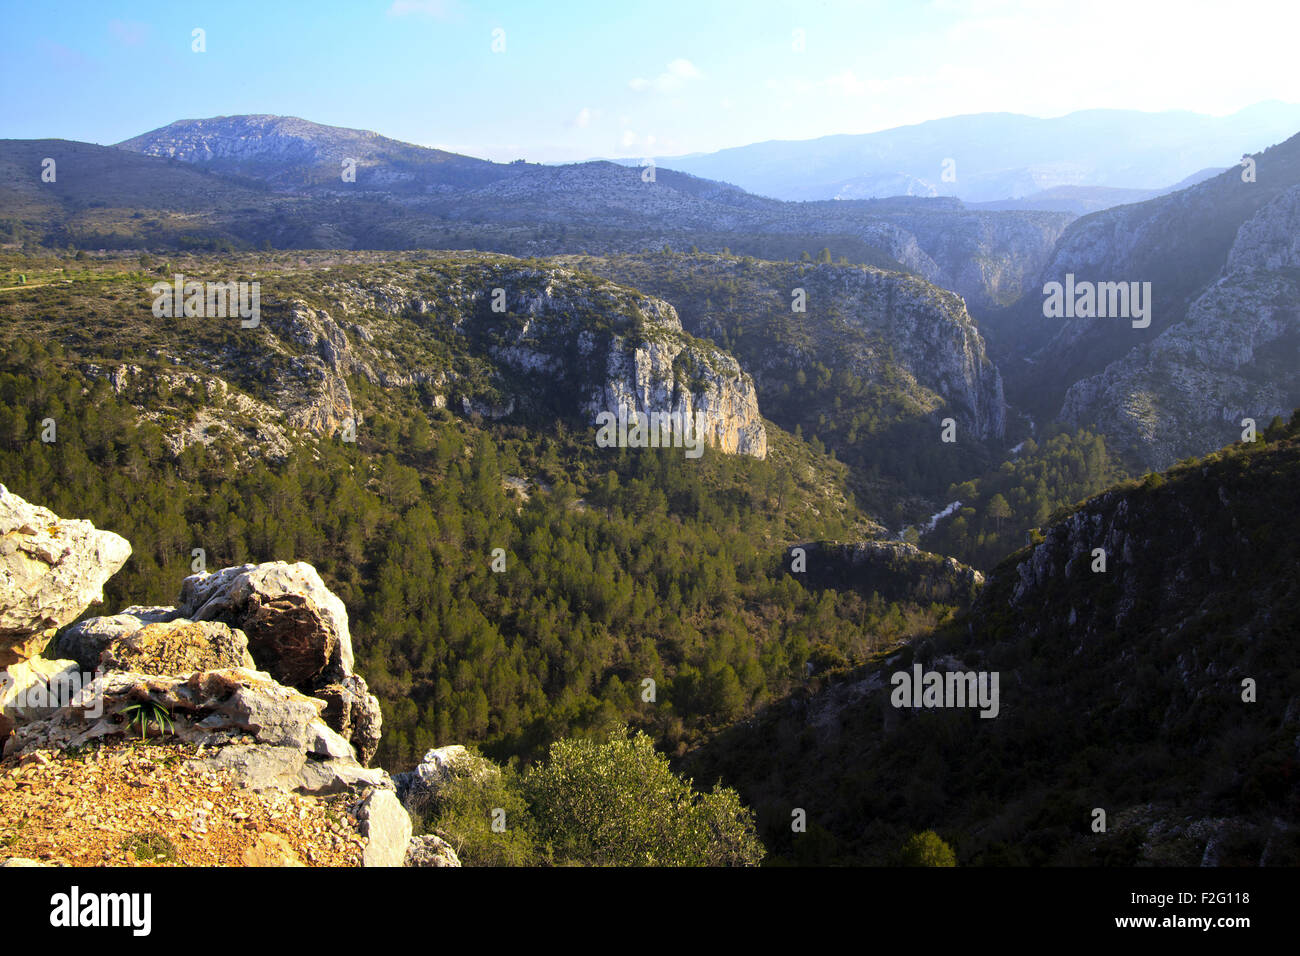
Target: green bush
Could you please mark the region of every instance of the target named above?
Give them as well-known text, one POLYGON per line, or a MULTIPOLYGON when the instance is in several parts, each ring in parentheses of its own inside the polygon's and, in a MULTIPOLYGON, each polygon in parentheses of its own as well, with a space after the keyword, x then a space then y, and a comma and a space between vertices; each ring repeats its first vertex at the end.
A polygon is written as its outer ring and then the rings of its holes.
POLYGON ((513 768, 507 767, 499 771, 456 778, 441 788, 436 802, 425 817, 427 831, 442 836, 455 850, 464 866, 528 866, 538 862, 533 833, 534 826, 529 808, 522 794, 518 777, 513 768), (504 830, 493 830, 494 818, 504 823, 504 830))
POLYGON ((901 864, 907 866, 936 867, 956 867, 956 858, 954 850, 931 829, 914 835, 904 844, 900 854, 901 864))
POLYGON ((526 774, 524 783, 538 828, 538 838, 548 844, 557 861, 599 865, 744 866, 760 863, 763 853, 750 812, 742 806, 734 790, 720 787, 711 793, 696 792, 690 781, 673 774, 666 757, 656 752, 649 737, 639 732, 629 739, 619 730, 603 741, 564 739, 552 744, 547 762, 526 774))

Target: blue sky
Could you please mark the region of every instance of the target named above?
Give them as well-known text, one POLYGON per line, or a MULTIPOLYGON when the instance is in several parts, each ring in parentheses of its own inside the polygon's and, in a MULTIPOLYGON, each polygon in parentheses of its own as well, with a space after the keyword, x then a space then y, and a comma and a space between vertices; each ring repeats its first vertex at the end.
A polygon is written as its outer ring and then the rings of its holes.
POLYGON ((1142 0, 963 0, 659 2, 475 2, 468 0, 141 2, 4 3, 0 75, 5 93, 0 138, 57 137, 109 144, 179 119, 246 113, 283 113, 333 125, 372 129, 394 138, 500 160, 550 161, 682 154, 766 140, 864 132, 961 113, 998 110, 1050 117, 1083 108, 1184 109, 1220 115, 1268 98, 1300 103, 1300 78, 1292 54, 1300 15, 1292 0, 1235 6, 1195 0, 1167 4, 1142 0), (205 30, 206 53, 191 51, 193 29, 205 30), (504 51, 492 51, 494 29, 504 31, 504 51))

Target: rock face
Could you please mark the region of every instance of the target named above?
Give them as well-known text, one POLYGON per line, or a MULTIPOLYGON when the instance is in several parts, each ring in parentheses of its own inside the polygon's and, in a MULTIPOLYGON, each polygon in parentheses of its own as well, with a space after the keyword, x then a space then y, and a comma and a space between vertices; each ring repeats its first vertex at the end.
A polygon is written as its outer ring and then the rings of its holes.
POLYGON ((63 520, 47 509, 29 504, 0 484, 0 668, 39 655, 57 629, 72 621, 91 604, 102 600, 102 584, 125 563, 131 552, 128 541, 110 532, 97 530, 86 520, 63 520))
MULTIPOLYGON (((721 257, 668 259, 630 256, 579 260, 584 268, 672 300, 688 333, 719 341, 729 337, 736 356, 753 378, 767 416, 791 430, 802 412, 796 405, 812 400, 799 375, 811 380, 815 363, 891 392, 885 405, 901 407, 894 413, 901 419, 955 417, 961 435, 984 439, 1001 437, 1006 423, 1001 376, 987 354, 984 341, 962 298, 915 276, 857 266, 749 262, 721 257)), ((628 393, 650 375, 637 371, 610 377, 611 381, 626 381, 628 393)), ((745 397, 744 388, 732 390, 732 401, 745 397)), ((651 368, 652 355, 641 361, 651 368)))
POLYGON ((391 790, 373 790, 363 799, 357 812, 360 832, 368 841, 363 856, 363 865, 367 867, 404 867, 412 837, 411 818, 391 790))
POLYGON ((657 300, 646 300, 642 313, 647 317, 647 342, 634 345, 619 337, 608 353, 604 383, 597 388, 586 409, 594 416, 606 410, 617 415, 620 409, 648 415, 654 413, 684 416, 702 415, 705 443, 727 454, 743 454, 762 459, 767 455, 767 440, 753 383, 734 358, 720 351, 687 347, 675 308, 657 300))
MULTIPOLYGON (((532 381, 538 395, 528 396, 530 405, 546 401, 546 394, 557 391, 571 398, 570 411, 579 409, 592 420, 603 410, 617 414, 620 407, 647 413, 704 413, 706 444, 724 453, 766 457, 767 443, 753 382, 733 357, 713 346, 686 336, 676 311, 671 304, 564 269, 496 268, 464 276, 476 289, 465 289, 453 307, 472 316, 459 321, 470 343, 481 343, 497 364, 532 381), (500 312, 487 307, 493 289, 501 289, 500 312)), ((521 404, 510 394, 494 401, 469 400, 466 409, 477 409, 494 419, 507 416, 521 404)))
POLYGON ((245 632, 256 658, 277 680, 297 686, 310 683, 323 676, 341 676, 352 671, 353 655, 345 608, 341 600, 327 589, 312 566, 302 563, 273 562, 257 565, 245 565, 188 577, 182 584, 179 612, 195 621, 220 621, 245 632))
POLYGON ((1296 185, 1265 206, 1240 227, 1221 276, 1190 304, 1185 318, 1096 375, 1078 381, 1067 391, 1060 417, 1069 424, 1095 424, 1118 443, 1135 451, 1149 470, 1159 470, 1184 457, 1201 454, 1241 437, 1243 418, 1253 419, 1261 430, 1275 416, 1287 417, 1300 402, 1300 284, 1294 272, 1300 263, 1295 236, 1300 233, 1300 187, 1296 185))
MULTIPOLYGON (((49 661, 37 655, 9 663, 0 673, 0 739, 5 757, 48 764, 50 753, 139 735, 190 746, 186 767, 204 773, 218 771, 244 788, 321 797, 346 793, 352 799, 366 866, 404 866, 412 840, 412 823, 386 771, 364 767, 378 743, 381 719, 377 702, 353 667, 346 609, 310 565, 276 562, 225 569, 185 579, 179 608, 133 607, 115 616, 86 620, 67 630, 57 645, 75 659, 49 661)), ((123 539, 97 532, 87 522, 64 522, 0 489, 0 503, 7 509, 10 575, 0 601, 0 614, 18 634, 21 621, 46 631, 80 613, 89 587, 97 589, 130 551, 123 539), (40 554, 46 571, 39 575, 24 564, 40 554), (108 555, 102 574, 92 564, 96 554, 108 555), (33 581, 40 600, 16 588, 33 581), (53 591, 62 583, 72 596, 53 591)), ((263 833, 242 855, 246 866, 300 866, 303 859, 279 835, 263 833)), ((450 849, 425 840, 416 856, 422 866, 459 865, 450 849)))
POLYGON ((864 238, 889 251, 904 267, 941 287, 956 292, 976 311, 1008 304, 1037 291, 1032 284, 1050 256, 1054 245, 1073 216, 1062 212, 989 212, 968 210, 944 213, 921 205, 913 210, 905 209, 890 213, 889 219, 864 231, 864 238))
POLYGON ((1134 282, 1150 283, 1149 328, 1133 328, 1129 317, 1044 318, 1041 295, 1030 295, 1014 310, 1016 327, 1006 330, 1004 346, 1032 341, 1026 365, 1016 368, 1016 393, 1035 415, 1102 430, 1108 442, 1129 451, 1148 469, 1159 470, 1180 459, 1209 452, 1241 436, 1243 417, 1265 425, 1274 414, 1287 415, 1300 398, 1300 320, 1297 316, 1294 238, 1299 219, 1300 135, 1251 157, 1261 172, 1256 181, 1244 180, 1240 165, 1188 188, 1144 202, 1112 208, 1077 219, 1063 234, 1039 278, 1040 288, 1048 282, 1134 282))
POLYGON ((243 632, 218 622, 195 622, 183 620, 174 620, 169 622, 148 624, 127 636, 111 642, 100 657, 99 666, 105 670, 128 671, 145 674, 186 674, 198 671, 234 668, 255 669, 255 664, 248 650, 248 640, 243 632))
MULTIPOLYGON (((673 308, 662 301, 566 268, 533 268, 520 261, 488 255, 439 254, 430 269, 402 268, 339 278, 323 270, 314 295, 302 299, 297 289, 282 299, 274 293, 274 278, 266 279, 260 325, 245 334, 258 340, 257 357, 237 360, 213 343, 171 342, 162 354, 180 367, 165 378, 174 388, 205 394, 207 401, 182 424, 157 420, 173 450, 196 443, 229 447, 236 456, 283 458, 294 429, 344 442, 365 431, 347 382, 355 376, 381 389, 413 389, 426 407, 494 421, 525 416, 590 423, 595 413, 622 399, 646 412, 704 412, 707 444, 727 454, 766 455, 766 435, 752 382, 731 355, 685 334, 673 308)), ((106 361, 83 366, 87 374, 107 379, 147 417, 154 414, 142 389, 152 378, 106 361)))

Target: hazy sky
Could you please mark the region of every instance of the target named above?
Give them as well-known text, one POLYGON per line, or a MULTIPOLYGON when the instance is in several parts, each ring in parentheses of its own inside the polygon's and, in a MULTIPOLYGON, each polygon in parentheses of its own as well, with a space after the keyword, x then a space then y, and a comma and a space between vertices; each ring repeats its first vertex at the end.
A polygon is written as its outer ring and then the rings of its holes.
POLYGON ((562 0, 482 3, 466 0, 139 2, 64 2, 4 3, 0 49, 0 78, 4 92, 0 138, 57 137, 110 144, 178 119, 247 113, 289 114, 332 125, 372 129, 395 138, 499 160, 549 161, 679 154, 767 140, 865 132, 951 115, 996 110, 1051 117, 1084 108, 1183 109, 1220 115, 1268 98, 1300 103, 1300 70, 1294 68, 1300 9, 1295 0, 1241 3, 1126 0, 900 0, 845 2, 562 0), (206 53, 191 52, 193 29, 206 31, 206 53), (504 31, 504 51, 493 52, 494 30, 504 31))

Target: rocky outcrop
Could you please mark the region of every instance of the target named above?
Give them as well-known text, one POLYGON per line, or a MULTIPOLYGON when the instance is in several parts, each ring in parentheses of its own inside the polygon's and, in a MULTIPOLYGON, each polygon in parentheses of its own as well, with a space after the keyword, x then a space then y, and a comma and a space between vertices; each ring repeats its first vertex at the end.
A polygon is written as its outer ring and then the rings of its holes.
MULTIPOLYGON (((557 391, 572 396, 572 407, 593 419, 603 411, 704 414, 705 442, 723 453, 765 458, 767 444, 753 383, 734 358, 713 346, 685 336, 675 308, 668 303, 564 269, 497 269, 475 274, 466 269, 465 284, 450 299, 461 316, 468 310, 473 318, 457 320, 470 342, 482 341, 495 362, 536 382, 537 393, 528 404, 546 400, 543 394, 557 391), (505 311, 494 311, 489 302, 495 288, 502 291, 498 303, 505 311)), ((487 401, 467 396, 463 400, 464 409, 495 419, 509 416, 520 404, 512 394, 487 401)))
POLYGON ((637 345, 618 337, 608 352, 604 381, 596 390, 586 409, 594 416, 606 411, 616 415, 624 408, 630 421, 632 413, 679 416, 678 421, 702 415, 705 443, 727 454, 742 454, 761 459, 767 455, 767 441, 753 382, 732 356, 696 343, 693 347, 686 344, 675 308, 656 299, 644 302, 645 340, 637 345))
MULTIPOLYGON (((154 738, 184 756, 190 773, 230 782, 253 792, 288 793, 317 798, 348 794, 362 843, 361 860, 365 866, 404 866, 412 841, 412 823, 386 771, 364 767, 378 744, 381 719, 377 702, 355 672, 346 609, 310 565, 274 562, 191 576, 184 583, 178 608, 134 607, 115 616, 86 620, 69 629, 57 645, 76 659, 51 661, 34 655, 0 669, 0 739, 6 759, 50 765, 51 756, 89 745, 111 745, 129 737, 154 738)), ((100 577, 89 573, 96 534, 87 522, 64 522, 0 489, 3 502, 13 516, 10 555, 42 554, 63 576, 13 573, 14 579, 36 581, 41 600, 5 592, 0 616, 43 630, 80 612, 78 602, 124 560, 125 542, 113 536, 99 548, 109 554, 109 570, 100 577), (63 581, 74 595, 61 597, 53 590, 63 581)), ((262 834, 240 857, 246 865, 303 865, 303 858, 283 836, 262 834)), ((417 853, 418 865, 456 865, 451 850, 426 841, 417 853)))
MULTIPOLYGON (((688 333, 717 341, 730 340, 733 352, 752 376, 766 415, 791 430, 813 399, 811 380, 819 363, 834 373, 846 373, 889 394, 882 402, 898 420, 939 419, 950 415, 958 422, 959 440, 1000 438, 1006 428, 1002 378, 986 352, 984 341, 962 298, 917 277, 858 266, 759 262, 720 257, 642 257, 580 260, 584 268, 672 300, 688 333)), ((633 393, 639 377, 626 371, 610 380, 631 382, 625 390, 633 393)), ((731 401, 745 399, 744 387, 731 390, 731 401)))
POLYGON ((885 601, 905 601, 921 604, 936 602, 968 607, 985 583, 983 573, 952 558, 923 551, 908 543, 895 541, 866 541, 857 543, 813 542, 800 545, 804 552, 803 570, 795 573, 793 559, 787 554, 785 568, 798 576, 803 576, 815 587, 829 587, 854 590, 866 596, 876 593, 885 601))
POLYGON ((918 203, 915 208, 892 211, 862 231, 863 238, 890 252, 904 267, 940 287, 957 292, 976 312, 1006 305, 1038 290, 1033 284, 1071 218, 1071 214, 1050 212, 989 212, 958 208, 949 210, 918 203))
POLYGON ((253 669, 255 664, 248 650, 247 636, 242 631, 217 622, 196 622, 184 620, 175 620, 167 622, 150 623, 129 635, 110 642, 102 654, 97 666, 103 670, 133 672, 144 674, 185 674, 198 671, 234 668, 253 669))
POLYGON ((353 672, 353 653, 345 606, 325 585, 312 566, 302 563, 271 562, 224 569, 215 573, 192 575, 183 582, 178 611, 197 621, 218 621, 246 633, 253 660, 278 680, 324 700, 328 723, 355 746, 362 763, 368 763, 378 748, 382 718, 377 699, 370 694, 363 678, 353 672))
POLYGON ((353 672, 353 654, 346 610, 341 600, 324 585, 314 568, 304 563, 271 562, 258 565, 246 565, 190 576, 183 582, 178 607, 129 608, 117 615, 83 620, 64 631, 57 641, 58 652, 90 672, 102 666, 153 674, 187 674, 193 671, 237 667, 264 669, 276 680, 322 701, 325 722, 353 745, 363 766, 373 758, 381 735, 382 717, 377 699, 370 693, 363 678, 353 672))
POLYGON ((33 657, 42 652, 57 629, 72 621, 91 604, 102 600, 102 584, 124 564, 131 552, 129 542, 112 532, 98 530, 87 520, 63 520, 47 509, 30 504, 0 484, 0 668, 33 657))
POLYGON ((304 298, 296 287, 282 299, 276 295, 275 276, 265 279, 260 325, 244 334, 257 339, 254 356, 216 341, 176 342, 152 352, 163 368, 98 362, 82 363, 86 375, 103 378, 139 404, 140 415, 159 423, 173 452, 196 443, 241 457, 284 458, 293 442, 317 437, 352 442, 365 431, 348 382, 359 378, 381 389, 413 389, 425 406, 492 421, 524 417, 591 421, 595 414, 622 400, 639 411, 704 414, 706 443, 724 453, 764 457, 766 436, 753 383, 732 356, 685 334, 673 308, 664 302, 569 269, 532 267, 518 260, 479 254, 439 254, 431 269, 397 268, 339 278, 323 270, 315 294, 304 298), (144 389, 158 380, 200 402, 178 414, 160 411, 144 389))
POLYGON ((253 789, 271 788, 315 794, 339 792, 361 786, 392 788, 386 773, 361 767, 350 745, 320 719, 323 703, 276 682, 263 672, 237 668, 196 672, 186 677, 110 671, 86 686, 74 700, 35 720, 19 723, 5 747, 6 756, 44 750, 64 750, 94 742, 137 736, 163 737, 213 750, 195 762, 211 769, 233 770, 240 783, 253 789))

